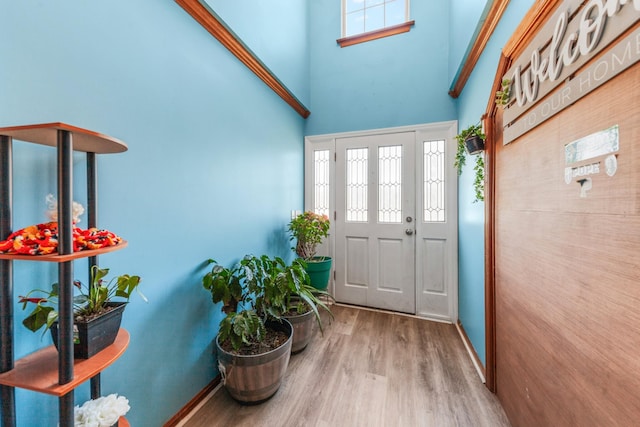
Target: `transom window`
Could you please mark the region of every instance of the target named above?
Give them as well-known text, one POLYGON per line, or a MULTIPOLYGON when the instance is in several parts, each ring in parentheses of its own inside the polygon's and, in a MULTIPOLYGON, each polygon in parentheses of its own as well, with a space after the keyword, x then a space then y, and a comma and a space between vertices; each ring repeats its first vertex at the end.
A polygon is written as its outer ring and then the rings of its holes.
POLYGON ((409 0, 342 0, 342 20, 343 26, 342 37, 349 37, 398 25, 405 23, 409 21, 409 0))

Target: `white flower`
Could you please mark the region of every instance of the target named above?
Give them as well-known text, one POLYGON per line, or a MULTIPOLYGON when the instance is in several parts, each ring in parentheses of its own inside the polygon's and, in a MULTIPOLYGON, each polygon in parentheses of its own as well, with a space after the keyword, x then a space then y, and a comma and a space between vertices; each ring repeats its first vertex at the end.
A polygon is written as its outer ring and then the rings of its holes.
POLYGON ((75 427, 109 427, 116 423, 120 417, 125 415, 130 409, 129 402, 124 396, 119 396, 116 394, 111 394, 107 396, 85 402, 82 406, 76 406, 74 410, 75 427))

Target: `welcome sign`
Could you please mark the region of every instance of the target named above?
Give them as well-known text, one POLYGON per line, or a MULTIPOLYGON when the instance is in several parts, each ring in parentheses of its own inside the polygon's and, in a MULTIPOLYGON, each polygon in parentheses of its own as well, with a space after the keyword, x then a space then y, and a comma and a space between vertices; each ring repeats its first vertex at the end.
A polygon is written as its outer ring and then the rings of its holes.
POLYGON ((588 0, 585 5, 581 0, 565 1, 503 78, 511 80, 511 101, 515 101, 505 109, 503 117, 504 129, 503 140, 506 145, 550 118, 636 63, 640 58, 640 28, 631 29, 638 23, 640 16, 640 0, 588 0), (598 57, 597 55, 615 42, 613 46, 598 57), (597 58, 586 67, 582 69, 592 58, 597 58))

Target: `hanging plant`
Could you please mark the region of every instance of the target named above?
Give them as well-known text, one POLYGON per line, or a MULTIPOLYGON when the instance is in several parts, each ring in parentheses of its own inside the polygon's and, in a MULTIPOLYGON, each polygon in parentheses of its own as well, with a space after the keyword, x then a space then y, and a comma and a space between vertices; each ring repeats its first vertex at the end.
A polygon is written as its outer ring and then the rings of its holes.
POLYGON ((501 90, 496 91, 496 97, 495 101, 497 106, 505 106, 509 103, 511 92, 511 79, 503 79, 501 83, 501 90))
POLYGON ((474 168, 475 174, 474 184, 473 185, 475 194, 475 198, 474 203, 478 201, 484 201, 484 191, 485 173, 485 169, 484 154, 478 154, 474 168))
POLYGON ((475 173, 474 186, 475 198, 474 202, 480 201, 484 201, 484 181, 485 177, 484 170, 484 159, 481 153, 484 149, 484 142, 486 137, 482 130, 482 126, 479 122, 478 124, 470 126, 462 131, 456 136, 457 144, 457 149, 454 164, 460 176, 462 172, 463 167, 466 163, 466 158, 467 154, 472 155, 477 155, 476 162, 474 169, 475 173))

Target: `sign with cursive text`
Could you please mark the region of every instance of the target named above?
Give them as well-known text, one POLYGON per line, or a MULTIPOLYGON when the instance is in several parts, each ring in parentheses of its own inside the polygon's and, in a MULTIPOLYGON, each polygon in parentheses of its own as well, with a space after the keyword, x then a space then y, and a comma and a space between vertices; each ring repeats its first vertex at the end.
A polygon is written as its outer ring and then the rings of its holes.
POLYGON ((620 39, 621 35, 637 24, 640 17, 640 0, 589 0, 583 5, 583 1, 571 0, 564 3, 534 40, 532 44, 503 77, 511 81, 511 104, 505 109, 503 117, 504 129, 504 145, 509 143, 553 116, 640 60, 640 28, 636 29, 620 39), (614 42, 613 46, 585 68, 581 70, 585 64, 614 42))

